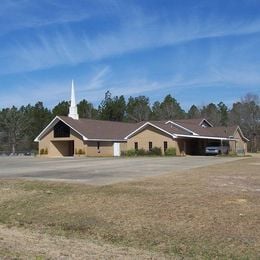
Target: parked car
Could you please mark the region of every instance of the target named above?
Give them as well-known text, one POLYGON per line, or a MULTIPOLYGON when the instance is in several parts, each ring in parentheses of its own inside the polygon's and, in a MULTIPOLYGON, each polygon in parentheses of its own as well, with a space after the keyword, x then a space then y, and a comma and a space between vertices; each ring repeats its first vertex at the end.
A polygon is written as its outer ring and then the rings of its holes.
POLYGON ((225 145, 221 145, 220 143, 212 143, 208 145, 205 149, 206 156, 207 155, 213 155, 224 154, 228 154, 229 148, 229 146, 224 144, 225 145))

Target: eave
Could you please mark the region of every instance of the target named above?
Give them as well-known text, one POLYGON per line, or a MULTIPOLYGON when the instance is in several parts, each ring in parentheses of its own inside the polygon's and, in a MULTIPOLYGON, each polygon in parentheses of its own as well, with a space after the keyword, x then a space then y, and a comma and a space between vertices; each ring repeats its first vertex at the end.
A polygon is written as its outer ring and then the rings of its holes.
POLYGON ((189 129, 184 127, 181 125, 174 122, 170 120, 168 121, 164 124, 169 124, 170 123, 186 131, 192 133, 190 134, 197 136, 195 135, 199 135, 198 134, 194 132, 189 129))
POLYGON ((206 139, 221 140, 225 140, 234 141, 239 139, 236 138, 225 137, 209 136, 205 136, 195 135, 197 136, 191 135, 186 135, 176 134, 177 137, 191 138, 202 139, 206 139))

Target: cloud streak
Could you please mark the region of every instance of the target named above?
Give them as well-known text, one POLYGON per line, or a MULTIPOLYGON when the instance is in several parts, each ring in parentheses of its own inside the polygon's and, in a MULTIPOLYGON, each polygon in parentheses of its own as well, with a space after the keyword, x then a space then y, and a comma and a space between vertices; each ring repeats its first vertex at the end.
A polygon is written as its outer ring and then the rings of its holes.
POLYGON ((260 32, 260 20, 246 21, 242 23, 237 21, 233 21, 227 25, 226 21, 211 20, 209 17, 206 21, 192 16, 189 21, 177 19, 170 22, 160 21, 158 17, 147 17, 139 12, 134 11, 133 15, 138 16, 131 19, 139 21, 130 26, 128 22, 122 22, 121 28, 112 32, 98 32, 94 37, 89 35, 87 31, 83 33, 72 32, 68 27, 52 34, 47 33, 36 34, 33 39, 28 39, 18 42, 11 43, 9 47, 5 50, 7 56, 4 62, 8 65, 0 73, 14 73, 26 71, 31 71, 49 68, 62 65, 78 64, 83 62, 100 61, 111 57, 120 56, 133 52, 169 46, 173 46, 177 44, 203 39, 239 35, 245 35, 260 32))
POLYGON ((104 7, 110 4, 111 1, 94 1, 95 0, 77 1, 71 5, 71 1, 47 0, 42 0, 39 2, 32 0, 2 0, 0 10, 0 21, 3 21, 0 24, 0 36, 10 32, 20 30, 31 28, 35 28, 79 22, 98 16, 102 14, 103 8, 101 7, 97 8, 98 4, 101 2, 104 7), (8 26, 5 25, 8 23, 8 26))
POLYGON ((6 103, 8 99, 14 103, 20 104, 39 100, 48 101, 49 106, 67 98, 71 78, 75 79, 79 99, 85 98, 95 103, 99 102, 106 90, 110 90, 114 95, 160 95, 157 93, 187 93, 193 89, 210 89, 210 85, 228 88, 239 88, 243 85, 248 87, 260 85, 258 46, 260 42, 260 19, 258 15, 228 17, 229 13, 223 14, 225 8, 219 13, 215 14, 214 3, 211 11, 205 9, 201 14, 205 1, 199 2, 202 7, 194 4, 179 8, 173 5, 167 11, 163 5, 156 6, 158 10, 153 7, 153 1, 148 5, 137 1, 97 0, 79 0, 72 4, 67 0, 44 0, 40 3, 30 0, 17 1, 11 0, 3 0, 0 13, 0 102, 6 103), (3 87, 6 78, 12 84, 21 86, 16 88, 16 94, 8 94, 8 89, 3 87), (24 75, 27 79, 14 83, 16 76, 20 79, 24 75), (26 92, 27 87, 32 90, 26 92))

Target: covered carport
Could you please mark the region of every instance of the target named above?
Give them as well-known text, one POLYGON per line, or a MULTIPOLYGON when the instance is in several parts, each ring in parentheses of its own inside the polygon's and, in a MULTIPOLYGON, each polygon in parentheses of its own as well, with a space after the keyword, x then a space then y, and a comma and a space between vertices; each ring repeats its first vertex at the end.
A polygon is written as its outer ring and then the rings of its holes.
POLYGON ((205 138, 183 138, 181 144, 182 142, 182 148, 181 150, 187 155, 205 155, 205 149, 206 147, 211 145, 212 143, 217 144, 220 146, 223 145, 223 139, 222 142, 220 138, 216 139, 212 138, 213 139, 205 138))
POLYGON ((205 155, 205 148, 207 145, 207 141, 206 139, 192 138, 185 138, 183 139, 184 147, 183 151, 184 149, 185 154, 190 155, 205 155))

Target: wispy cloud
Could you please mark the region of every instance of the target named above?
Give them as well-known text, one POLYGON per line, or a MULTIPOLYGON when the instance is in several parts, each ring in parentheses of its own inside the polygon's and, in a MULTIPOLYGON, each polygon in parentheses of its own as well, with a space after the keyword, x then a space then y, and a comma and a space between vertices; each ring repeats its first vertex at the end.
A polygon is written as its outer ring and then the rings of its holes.
POLYGON ((82 1, 71 4, 71 2, 55 0, 43 0, 40 2, 32 0, 2 0, 0 10, 0 36, 13 31, 22 30, 28 28, 36 28, 49 26, 53 25, 66 24, 75 22, 79 22, 90 18, 99 14, 101 8, 95 8, 96 4, 95 1, 90 0, 82 2, 82 1), (8 23, 8 26, 5 25, 8 23))
POLYGON ((12 92, 6 91, 0 94, 0 108, 6 107, 10 107, 14 105, 16 106, 20 106, 28 104, 34 104, 39 101, 43 101, 46 106, 50 107, 62 100, 69 100, 69 82, 65 82, 68 84, 63 84, 60 82, 45 82, 41 83, 32 84, 34 83, 26 84, 20 84, 19 88, 17 88, 15 92, 10 91, 12 92), (67 85, 67 88, 63 87, 67 85))
MULTIPOLYGON (((223 15, 222 11, 216 14, 214 8, 200 13, 195 3, 192 9, 188 5, 180 10, 178 7, 167 10, 161 6, 157 10, 149 5, 135 1, 99 0, 74 1, 44 0, 39 2, 31 0, 2 0, 0 10, 0 102, 3 104, 8 102, 17 104, 32 103, 38 100, 48 101, 49 106, 69 97, 68 91, 71 78, 76 73, 75 81, 79 100, 85 98, 94 103, 99 103, 104 96, 105 91, 109 90, 115 95, 123 95, 127 96, 145 94, 152 96, 156 93, 179 93, 197 88, 207 89, 211 86, 239 87, 243 85, 248 87, 260 85, 258 48, 260 31, 260 20, 258 15, 252 15, 245 17, 223 15), (2 87, 6 78, 13 78, 24 75, 35 80, 20 81, 14 95, 2 87), (30 91, 26 91, 29 85, 30 91)), ((205 1, 197 1, 204 5, 205 1)))
MULTIPOLYGON (((86 84, 85 90, 89 91, 90 90, 95 90, 104 88, 104 86, 107 76, 110 71, 110 70, 109 66, 106 66, 95 74, 86 84)), ((81 90, 84 91, 83 87, 81 90)))
POLYGON ((32 38, 17 42, 11 42, 6 51, 8 55, 5 60, 6 66, 1 73, 13 73, 23 71, 30 71, 48 68, 61 65, 67 65, 100 60, 142 50, 174 45, 205 38, 220 37, 250 34, 260 32, 260 20, 242 21, 232 21, 227 24, 227 21, 215 20, 208 18, 205 20, 191 15, 190 20, 177 18, 171 21, 161 20, 156 16, 148 16, 139 10, 134 9, 132 20, 136 21, 131 24, 123 20, 121 26, 113 32, 99 32, 95 35, 89 35, 87 31, 83 33, 72 32, 68 27, 52 34, 46 33, 37 34, 32 38))
MULTIPOLYGON (((172 79, 158 81, 145 78, 117 78, 111 79, 110 76, 113 72, 107 65, 91 75, 80 81, 75 81, 77 101, 85 99, 91 102, 97 107, 104 97, 106 91, 109 90, 113 95, 123 95, 127 98, 131 96, 145 95, 149 97, 153 97, 154 93, 158 93, 161 98, 170 93, 178 96, 187 95, 182 93, 199 88, 201 92, 201 97, 196 100, 202 100, 205 90, 212 88, 212 92, 216 92, 216 87, 225 85, 228 89, 228 82, 233 90, 235 84, 239 89, 243 84, 247 84, 247 92, 255 89, 249 86, 249 82, 260 85, 260 76, 247 70, 242 73, 237 74, 236 71, 229 70, 225 71, 213 71, 208 74, 191 77, 187 79, 182 75, 176 75, 172 79)), ((28 104, 33 104, 39 101, 43 101, 50 109, 59 102, 63 100, 69 100, 70 96, 70 80, 46 80, 42 82, 37 81, 27 80, 17 88, 15 93, 2 93, 0 96, 0 107, 9 107, 14 104, 17 106, 28 104)), ((209 101, 218 102, 223 101, 230 105, 240 98, 234 95, 225 97, 224 92, 221 100, 219 97, 212 97, 203 103, 207 104, 209 101)), ((196 98, 191 98, 186 96, 181 103, 186 110, 191 104, 190 102, 196 98)), ((155 102, 154 98, 150 98, 151 103, 155 102)), ((195 104, 200 105, 200 103, 192 101, 195 104)))

